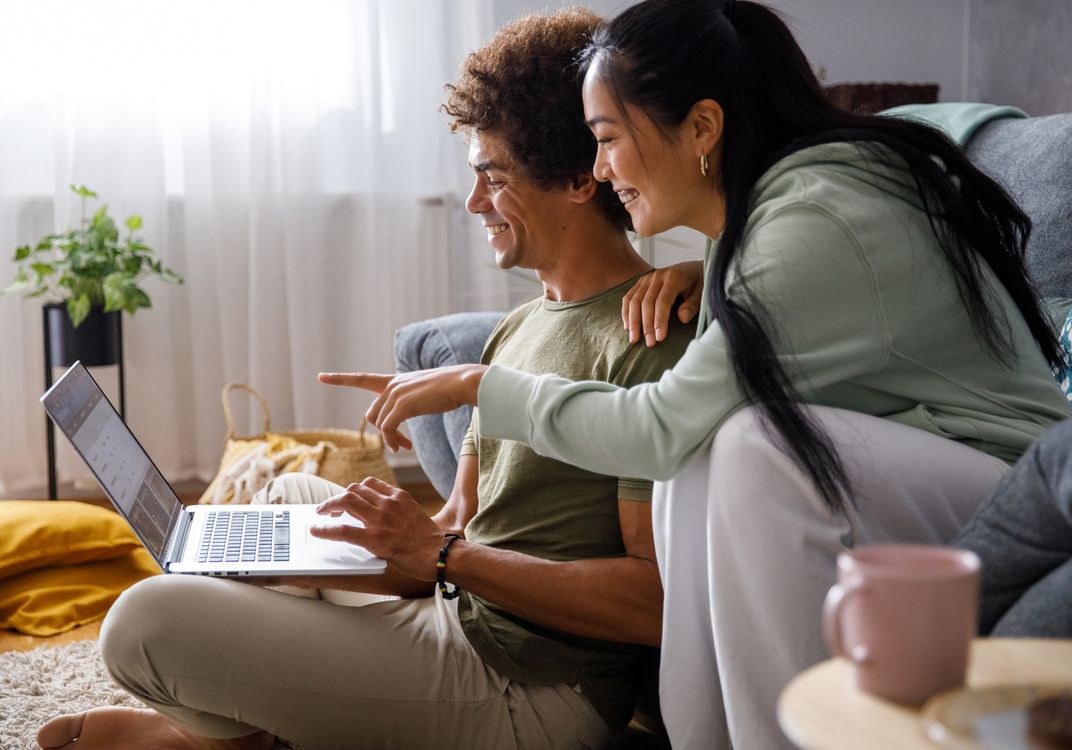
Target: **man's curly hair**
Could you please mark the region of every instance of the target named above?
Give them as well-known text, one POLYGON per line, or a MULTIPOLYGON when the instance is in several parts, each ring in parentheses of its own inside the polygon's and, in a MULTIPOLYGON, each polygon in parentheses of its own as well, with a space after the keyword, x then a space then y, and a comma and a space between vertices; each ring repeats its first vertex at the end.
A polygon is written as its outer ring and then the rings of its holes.
MULTIPOLYGON (((596 152, 596 143, 584 121, 576 58, 603 19, 588 9, 573 8, 546 15, 527 15, 503 27, 486 46, 468 55, 456 83, 446 85, 448 99, 441 109, 451 117, 450 131, 494 131, 505 138, 514 161, 536 185, 545 190, 565 188, 575 177, 591 174, 596 152)), ((613 225, 631 229, 630 217, 608 183, 599 183, 594 202, 613 225)))

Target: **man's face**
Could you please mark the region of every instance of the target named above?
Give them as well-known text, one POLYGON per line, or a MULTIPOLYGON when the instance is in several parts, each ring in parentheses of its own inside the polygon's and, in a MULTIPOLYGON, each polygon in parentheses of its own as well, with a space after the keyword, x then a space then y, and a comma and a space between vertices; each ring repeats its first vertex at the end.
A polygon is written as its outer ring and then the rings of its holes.
POLYGON ((467 210, 480 217, 487 232, 487 239, 494 252, 497 266, 502 269, 517 267, 540 269, 553 262, 557 241, 564 228, 564 213, 572 207, 566 190, 542 190, 514 163, 505 139, 493 131, 471 131, 469 138, 469 164, 474 173, 474 185, 466 203, 467 210))

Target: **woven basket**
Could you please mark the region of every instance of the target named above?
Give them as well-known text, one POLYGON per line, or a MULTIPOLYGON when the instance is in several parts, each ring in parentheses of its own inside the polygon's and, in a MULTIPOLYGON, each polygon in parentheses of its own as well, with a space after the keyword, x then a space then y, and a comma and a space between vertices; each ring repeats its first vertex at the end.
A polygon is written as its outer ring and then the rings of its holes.
POLYGON ((329 444, 319 464, 318 476, 344 486, 371 476, 396 486, 397 481, 385 457, 382 436, 368 429, 367 421, 363 420, 358 431, 334 428, 316 429, 300 429, 272 432, 270 422, 270 412, 264 398, 250 386, 240 383, 230 383, 222 389, 221 400, 228 431, 223 455, 217 475, 198 502, 204 504, 211 503, 218 484, 228 469, 239 459, 262 444, 272 435, 280 435, 311 446, 324 442, 329 444), (260 405, 263 413, 263 430, 259 435, 237 436, 228 396, 235 390, 242 390, 253 396, 260 405))
POLYGON ((858 114, 873 114, 897 106, 909 104, 923 104, 938 102, 939 85, 935 83, 914 84, 904 83, 843 83, 824 88, 828 98, 837 108, 858 114))

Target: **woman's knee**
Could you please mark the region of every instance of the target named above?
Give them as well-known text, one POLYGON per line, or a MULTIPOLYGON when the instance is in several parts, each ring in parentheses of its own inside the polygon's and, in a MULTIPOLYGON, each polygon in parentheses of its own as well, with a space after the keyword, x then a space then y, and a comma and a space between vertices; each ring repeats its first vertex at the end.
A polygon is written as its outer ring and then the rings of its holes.
POLYGON ((780 448, 760 410, 755 407, 746 407, 739 410, 722 424, 715 435, 711 450, 711 481, 715 491, 715 498, 724 513, 734 514, 743 510, 749 517, 753 516, 759 504, 767 502, 772 498, 771 486, 788 482, 794 486, 799 483, 800 469, 780 448))
POLYGON ((717 536, 724 534, 767 537, 780 522, 799 529, 813 528, 815 524, 833 530, 848 539, 849 523, 845 519, 832 517, 809 474, 783 448, 780 436, 756 407, 747 407, 738 411, 719 428, 711 449, 710 483, 713 514, 712 533, 717 536))

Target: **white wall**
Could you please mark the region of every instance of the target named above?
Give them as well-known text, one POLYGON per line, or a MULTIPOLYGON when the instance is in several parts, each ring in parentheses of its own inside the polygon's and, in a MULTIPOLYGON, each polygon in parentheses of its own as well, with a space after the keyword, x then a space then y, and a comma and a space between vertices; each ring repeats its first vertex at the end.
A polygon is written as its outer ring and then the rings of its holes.
MULTIPOLYGON (((967 0, 766 0, 785 13, 798 40, 814 66, 826 68, 826 83, 864 81, 939 82, 942 98, 945 102, 963 100, 965 95, 965 36, 967 0)), ((565 0, 495 0, 495 22, 500 26, 521 14, 576 4, 565 0)), ((586 5, 602 15, 609 16, 632 4, 632 0, 580 0, 579 4, 586 5)))
POLYGON ((1067 0, 970 0, 970 35, 967 100, 1016 105, 1032 115, 1046 115, 1072 111, 1072 66, 1068 48, 1072 38, 1072 3, 1067 0))
POLYGON ((494 0, 495 6, 495 22, 498 27, 526 13, 533 13, 544 12, 550 9, 573 6, 586 6, 606 18, 633 4, 633 0, 578 0, 574 2, 567 0, 494 0))
POLYGON ((940 98, 944 101, 962 101, 965 93, 965 37, 967 0, 791 0, 772 0, 770 4, 782 10, 789 18, 791 27, 813 66, 826 68, 826 84, 845 82, 937 82, 940 86, 940 98))

